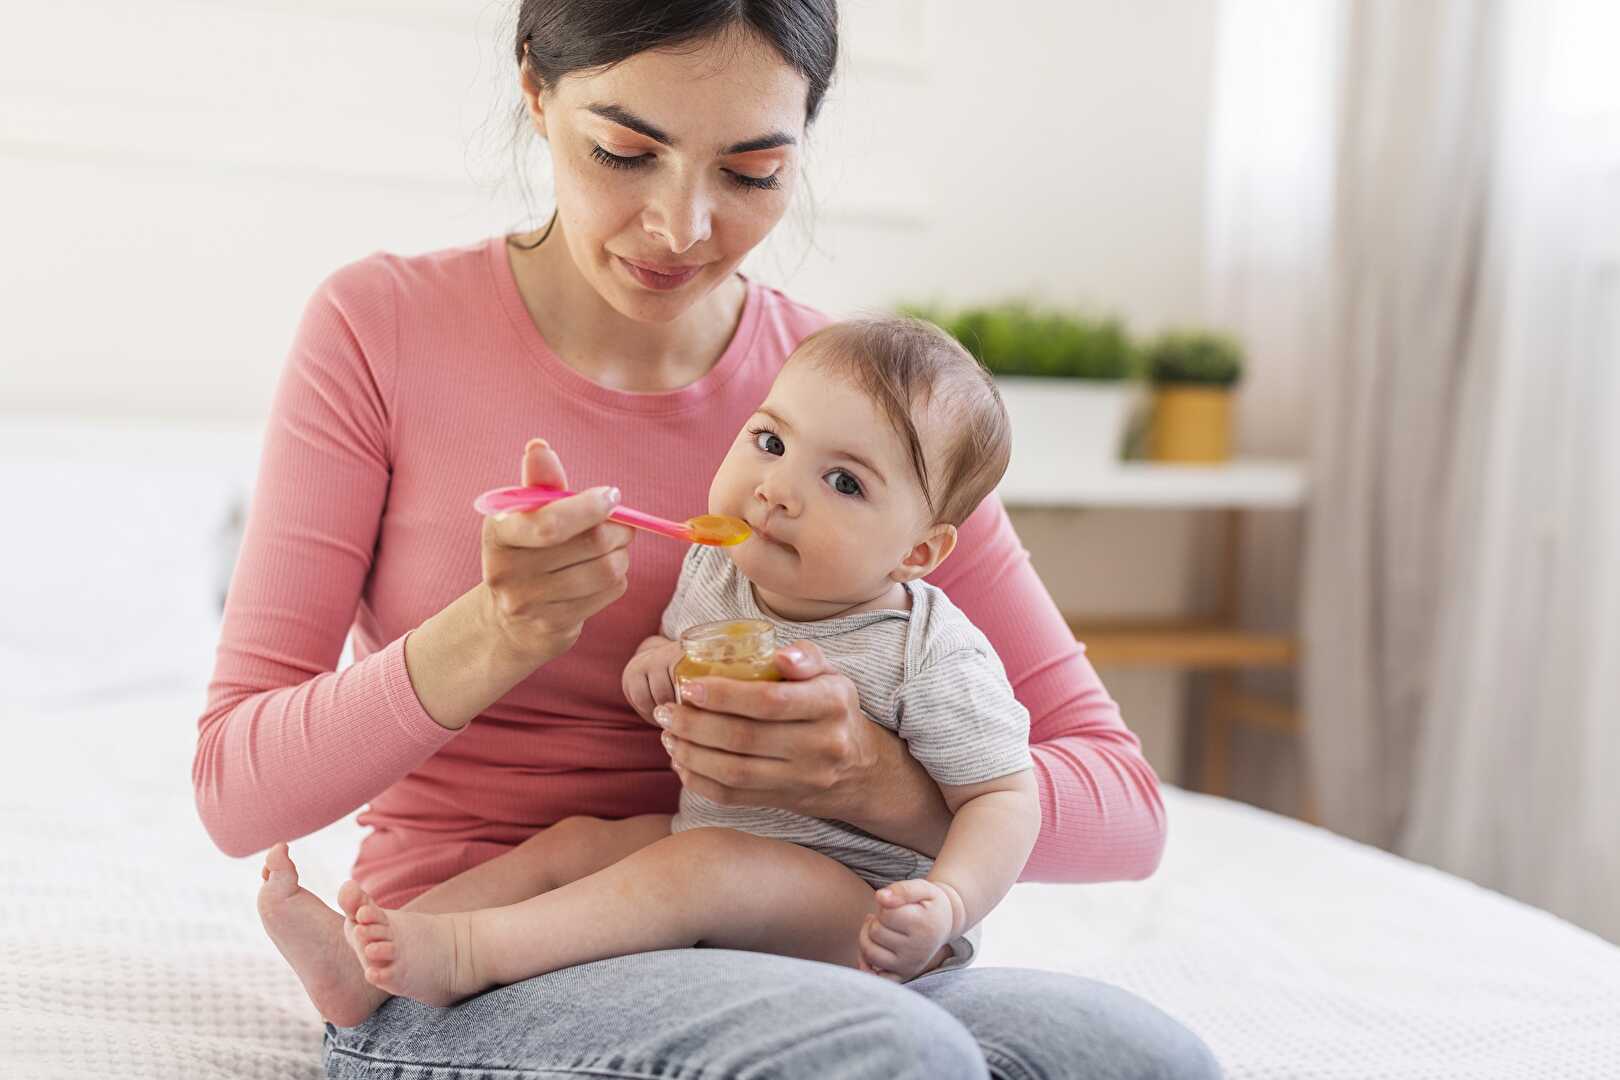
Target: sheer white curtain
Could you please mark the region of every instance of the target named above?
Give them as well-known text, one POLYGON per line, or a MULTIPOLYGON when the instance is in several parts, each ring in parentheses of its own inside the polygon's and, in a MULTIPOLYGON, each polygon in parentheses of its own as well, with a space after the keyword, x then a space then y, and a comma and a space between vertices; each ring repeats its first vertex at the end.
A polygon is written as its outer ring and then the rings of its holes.
POLYGON ((1540 905, 1620 942, 1620 71, 1612 56, 1620 34, 1620 4, 1564 2, 1511 4, 1504 10, 1501 34, 1502 103, 1491 189, 1491 225, 1479 315, 1478 372, 1463 409, 1457 446, 1457 499, 1451 515, 1430 691, 1424 711, 1411 811, 1400 846, 1411 855, 1540 905))
POLYGON ((1209 248, 1215 316, 1244 334, 1262 372, 1292 364, 1308 391, 1313 486, 1305 581, 1307 752, 1321 816, 1328 826, 1472 877, 1620 939, 1620 380, 1620 79, 1610 58, 1620 6, 1596 0, 1316 0, 1223 0, 1216 75, 1209 248))

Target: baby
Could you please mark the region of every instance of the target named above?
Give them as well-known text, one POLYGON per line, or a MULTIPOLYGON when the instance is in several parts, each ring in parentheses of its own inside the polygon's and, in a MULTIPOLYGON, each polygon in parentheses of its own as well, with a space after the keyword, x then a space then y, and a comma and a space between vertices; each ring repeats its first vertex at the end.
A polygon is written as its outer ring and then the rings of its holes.
MULTIPOLYGON (((734 548, 692 548, 657 636, 643 642, 623 673, 625 694, 642 718, 662 724, 678 691, 671 669, 683 656, 674 638, 693 624, 744 618, 770 624, 780 642, 811 639, 855 685, 864 715, 897 733, 939 786, 954 818, 936 860, 841 823, 771 808, 723 806, 683 789, 678 813, 610 821, 570 818, 448 883, 466 909, 452 915, 383 909, 352 881, 340 892, 347 942, 360 964, 347 969, 307 945, 276 939, 326 1018, 356 1024, 392 993, 437 1005, 569 966, 635 952, 700 945, 763 951, 856 967, 898 980, 972 959, 973 930, 1014 884, 1035 842, 1040 817, 1028 746, 1028 720, 987 640, 938 589, 921 581, 952 552, 959 526, 1001 479, 1011 444, 1005 411, 985 371, 950 336, 916 319, 884 318, 837 323, 801 342, 724 459, 711 485, 709 511, 746 519, 754 537, 734 548), (495 908, 478 897, 513 896, 512 878, 537 884, 528 899, 495 908)), ((281 844, 266 861, 266 889, 295 890, 296 872, 281 844)))

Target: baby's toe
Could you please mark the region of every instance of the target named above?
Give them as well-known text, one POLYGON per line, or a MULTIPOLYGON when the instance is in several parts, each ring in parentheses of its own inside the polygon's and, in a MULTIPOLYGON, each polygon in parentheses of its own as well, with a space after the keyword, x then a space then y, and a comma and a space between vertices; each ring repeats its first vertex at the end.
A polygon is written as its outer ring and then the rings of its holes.
POLYGON ((262 880, 268 881, 272 874, 285 873, 290 875, 290 882, 295 887, 297 883, 297 868, 290 858, 287 844, 283 842, 275 845, 267 852, 261 874, 262 880))
POLYGON ((374 942, 392 939, 392 929, 390 924, 386 922, 366 923, 356 925, 354 937, 363 945, 374 942))
POLYGON ((279 842, 266 852, 266 867, 273 871, 278 870, 296 870, 295 866, 290 857, 289 845, 285 842, 279 842))
POLYGON ((364 946, 364 956, 367 963, 380 965, 390 963, 397 958, 397 945, 392 941, 380 941, 370 943, 364 946))
POLYGON ((351 921, 360 907, 369 901, 369 897, 363 889, 354 880, 348 880, 343 883, 338 893, 338 902, 341 909, 351 921))

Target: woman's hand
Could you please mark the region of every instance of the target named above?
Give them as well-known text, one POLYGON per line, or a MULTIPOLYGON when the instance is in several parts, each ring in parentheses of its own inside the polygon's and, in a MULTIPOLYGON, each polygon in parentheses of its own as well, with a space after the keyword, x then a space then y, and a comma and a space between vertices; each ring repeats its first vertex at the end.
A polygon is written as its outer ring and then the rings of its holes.
MULTIPOLYGON (((618 599, 626 591, 631 529, 606 519, 620 497, 616 488, 595 488, 531 511, 485 517, 482 536, 483 589, 486 594, 485 615, 492 628, 513 651, 538 666, 567 651, 577 640, 585 620, 618 599)), ((522 485, 568 486, 560 460, 544 440, 535 439, 526 444, 521 473, 522 485)))
MULTIPOLYGON (((424 711, 445 729, 460 730, 543 664, 564 653, 577 639, 584 621, 625 592, 630 528, 605 520, 618 498, 613 490, 600 487, 528 512, 485 518, 481 532, 483 580, 405 636, 404 651, 408 677, 424 711)), ((521 482, 567 487, 560 461, 543 440, 534 439, 525 447, 521 482)))
MULTIPOLYGON (((483 549, 484 579, 405 635, 405 669, 421 706, 442 728, 461 730, 540 666, 570 651, 585 620, 624 595, 630 529, 607 520, 620 495, 605 486, 533 510, 484 518, 483 549)), ((523 449, 523 483, 568 487, 561 463, 543 439, 530 439, 523 449)))
POLYGON ((906 752, 900 738, 862 714, 855 685, 833 667, 814 643, 802 640, 777 651, 776 664, 784 679, 779 682, 750 682, 718 677, 689 680, 684 701, 655 709, 673 765, 686 788, 722 805, 771 806, 819 817, 836 818, 930 855, 938 852, 951 818, 936 784, 906 752))

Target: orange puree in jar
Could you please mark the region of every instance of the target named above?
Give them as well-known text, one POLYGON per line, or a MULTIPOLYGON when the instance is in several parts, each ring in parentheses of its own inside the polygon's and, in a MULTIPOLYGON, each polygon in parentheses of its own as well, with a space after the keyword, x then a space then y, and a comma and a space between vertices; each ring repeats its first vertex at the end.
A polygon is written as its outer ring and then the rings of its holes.
POLYGON ((678 686, 687 679, 708 676, 726 677, 747 681, 774 681, 782 678, 774 665, 774 631, 770 623, 760 620, 732 620, 697 625, 684 631, 679 638, 685 656, 673 667, 678 686))

